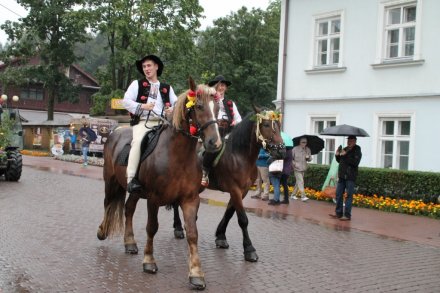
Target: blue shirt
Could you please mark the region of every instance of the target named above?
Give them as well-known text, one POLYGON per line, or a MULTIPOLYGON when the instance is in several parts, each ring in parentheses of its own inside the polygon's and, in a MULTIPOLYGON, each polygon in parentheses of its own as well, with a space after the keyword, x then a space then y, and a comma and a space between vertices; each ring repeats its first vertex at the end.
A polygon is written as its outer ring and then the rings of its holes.
POLYGON ((260 149, 257 161, 256 160, 256 165, 259 167, 268 167, 268 165, 267 161, 269 158, 269 154, 262 148, 260 148, 260 149))

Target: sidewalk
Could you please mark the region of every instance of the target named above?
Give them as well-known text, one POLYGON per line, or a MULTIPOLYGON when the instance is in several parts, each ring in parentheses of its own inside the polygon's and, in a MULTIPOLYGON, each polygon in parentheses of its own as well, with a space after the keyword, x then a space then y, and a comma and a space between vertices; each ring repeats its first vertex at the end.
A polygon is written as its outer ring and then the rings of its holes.
MULTIPOLYGON (((334 204, 328 202, 324 202, 312 200, 305 202, 291 200, 289 205, 270 206, 265 202, 258 199, 254 199, 250 198, 254 191, 250 191, 244 201, 244 205, 247 211, 252 212, 259 216, 266 217, 291 217, 297 220, 304 220, 338 230, 350 231, 352 229, 373 233, 381 236, 398 240, 409 241, 440 247, 440 220, 423 217, 392 213, 369 209, 353 207, 352 213, 353 217, 351 221, 342 222, 329 217, 328 213, 334 213, 334 204)), ((23 156, 23 165, 41 170, 102 180, 102 167, 90 166, 84 167, 80 164, 61 161, 46 157, 41 157, 23 156)), ((229 200, 229 194, 217 191, 206 190, 199 195, 204 203, 215 205, 225 206, 229 200)), ((20 180, 26 180, 26 176, 24 173, 20 180)))

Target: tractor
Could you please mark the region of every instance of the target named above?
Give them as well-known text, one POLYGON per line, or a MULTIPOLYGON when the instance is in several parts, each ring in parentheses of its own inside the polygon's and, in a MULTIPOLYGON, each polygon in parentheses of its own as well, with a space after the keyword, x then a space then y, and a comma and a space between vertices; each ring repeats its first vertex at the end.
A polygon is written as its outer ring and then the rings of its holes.
POLYGON ((22 171, 22 156, 19 151, 23 146, 23 138, 22 140, 23 133, 18 109, 7 108, 0 105, 0 176, 4 175, 6 181, 17 181, 20 179, 22 171))

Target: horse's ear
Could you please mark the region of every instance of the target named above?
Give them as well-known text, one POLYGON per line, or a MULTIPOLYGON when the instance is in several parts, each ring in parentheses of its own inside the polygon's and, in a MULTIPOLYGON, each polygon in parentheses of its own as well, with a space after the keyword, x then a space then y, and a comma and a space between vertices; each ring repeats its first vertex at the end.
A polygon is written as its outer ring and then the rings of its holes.
POLYGON ((252 103, 252 107, 255 113, 260 113, 261 112, 261 108, 257 107, 256 105, 252 103))
POLYGON ((188 79, 189 84, 189 88, 193 91, 196 91, 196 85, 192 77, 190 75, 188 79))

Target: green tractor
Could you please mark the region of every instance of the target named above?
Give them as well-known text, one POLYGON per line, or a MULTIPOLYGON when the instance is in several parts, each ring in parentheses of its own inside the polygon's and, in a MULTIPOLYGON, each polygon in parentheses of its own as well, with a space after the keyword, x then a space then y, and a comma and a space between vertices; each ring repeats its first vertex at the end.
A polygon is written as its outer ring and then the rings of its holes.
POLYGON ((22 137, 23 133, 18 109, 4 108, 3 109, 0 104, 0 176, 4 175, 6 181, 17 181, 20 179, 22 171, 22 156, 19 151, 23 146, 23 141, 22 137))

